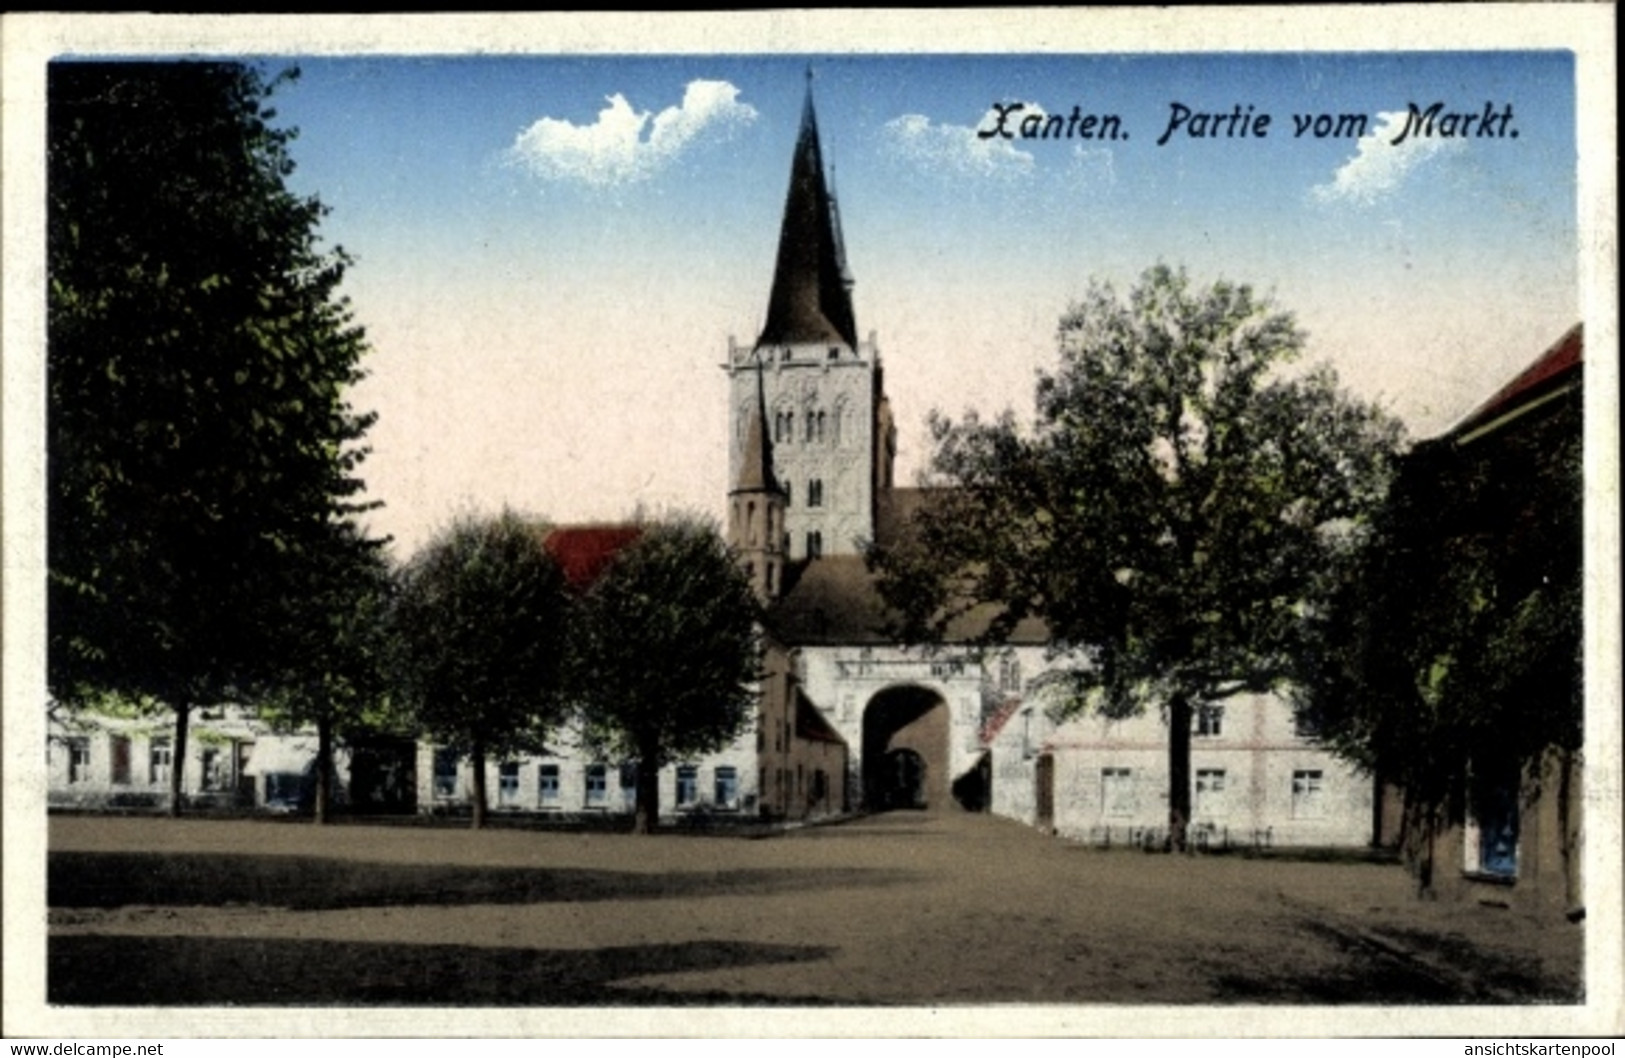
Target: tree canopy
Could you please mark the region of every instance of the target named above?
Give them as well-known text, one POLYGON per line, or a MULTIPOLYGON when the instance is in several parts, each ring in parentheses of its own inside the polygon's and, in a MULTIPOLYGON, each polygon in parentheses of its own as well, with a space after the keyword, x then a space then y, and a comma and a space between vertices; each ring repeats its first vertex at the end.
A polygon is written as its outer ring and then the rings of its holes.
POLYGON ((1582 582, 1582 415, 1576 391, 1467 444, 1452 435, 1417 446, 1408 458, 1376 527, 1376 541, 1330 605, 1316 614, 1298 693, 1303 707, 1329 743, 1403 789, 1410 820, 1424 829, 1462 819, 1471 803, 1488 804, 1500 787, 1542 780, 1547 753, 1574 754, 1583 745, 1582 582))
POLYGON ((278 674, 293 602, 333 539, 334 525, 360 514, 362 439, 374 417, 352 410, 345 391, 361 378, 365 341, 338 289, 349 260, 341 249, 323 250, 316 230, 326 207, 289 189, 291 131, 275 127, 269 98, 283 77, 268 81, 253 67, 223 62, 58 62, 48 71, 48 414, 49 679, 53 695, 66 701, 103 690, 162 701, 178 713, 172 793, 179 808, 188 709, 195 703, 244 698, 278 674))
POLYGON ((396 652, 394 665, 401 708, 412 717, 417 729, 445 748, 470 757, 474 779, 473 826, 483 826, 486 807, 485 761, 540 749, 566 715, 561 683, 571 609, 561 568, 544 547, 542 528, 510 512, 491 519, 462 518, 438 534, 402 569, 389 620, 396 652))
POLYGON ((679 517, 647 525, 637 539, 619 552, 582 598, 572 653, 572 693, 581 710, 588 742, 613 755, 636 760, 638 769, 635 831, 649 832, 659 816, 658 772, 665 764, 719 750, 746 728, 756 702, 755 685, 760 662, 759 607, 747 576, 715 528, 696 519, 679 517))
POLYGON ((1195 708, 1241 692, 1280 690, 1293 673, 1304 620, 1353 562, 1384 496, 1401 431, 1394 419, 1342 393, 1330 368, 1289 371, 1305 341, 1293 318, 1245 285, 1222 281, 1201 288, 1181 271, 1159 266, 1145 272, 1126 298, 1098 283, 1060 319, 1058 370, 1039 376, 1032 428, 1021 429, 1012 414, 987 423, 973 414, 957 424, 934 414, 932 484, 943 485, 898 543, 871 551, 882 591, 910 641, 940 639, 956 615, 993 604, 987 640, 997 642, 1026 617, 1041 617, 1063 655, 1071 712, 1091 707, 1119 717, 1153 706, 1165 709, 1170 729, 1170 839, 1181 848, 1190 810, 1189 740, 1195 708))
POLYGON ((336 524, 326 547, 309 555, 307 582, 294 600, 290 624, 283 636, 279 670, 262 706, 261 715, 279 726, 315 725, 318 738, 314 808, 315 822, 325 823, 331 808, 334 740, 344 736, 357 737, 400 726, 400 718, 390 710, 390 644, 386 620, 393 588, 391 567, 379 548, 350 525, 336 524))

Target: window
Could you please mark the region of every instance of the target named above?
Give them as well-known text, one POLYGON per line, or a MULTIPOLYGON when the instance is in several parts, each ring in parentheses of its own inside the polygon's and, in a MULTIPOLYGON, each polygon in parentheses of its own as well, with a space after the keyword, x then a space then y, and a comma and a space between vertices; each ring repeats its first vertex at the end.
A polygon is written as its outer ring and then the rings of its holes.
POLYGON ((538 771, 538 792, 539 802, 542 807, 557 807, 560 799, 560 769, 558 764, 540 764, 538 771))
POLYGON ((149 753, 149 784, 155 785, 166 784, 170 781, 172 765, 172 748, 169 738, 155 738, 150 742, 149 753))
POLYGON ((222 792, 228 790, 227 759, 225 753, 220 748, 208 747, 201 752, 201 778, 203 792, 222 792))
POLYGON ((1300 710, 1294 714, 1294 733, 1296 737, 1308 740, 1318 740, 1321 736, 1320 725, 1314 717, 1300 710))
POLYGON ((1132 770, 1127 768, 1103 768, 1102 773, 1102 802, 1104 814, 1109 817, 1123 817, 1132 816, 1136 809, 1136 801, 1132 770))
POLYGON ((698 799, 698 768, 694 765, 687 764, 678 766, 676 774, 676 789, 675 793, 676 805, 680 808, 693 807, 698 799))
POLYGON ((520 795, 519 790, 520 784, 519 763, 515 761, 507 761, 499 764, 498 803, 500 807, 514 807, 518 805, 520 795))
POLYGON ((1197 726, 1195 734, 1199 737, 1216 737, 1222 734, 1222 725, 1224 710, 1222 706, 1204 705, 1197 710, 1197 726))
POLYGON ((814 479, 809 482, 808 489, 808 506, 816 508, 822 506, 823 491, 821 479, 814 479))
POLYGON ((1021 669, 1019 660, 1012 657, 1001 659, 999 671, 998 684, 999 691, 1006 694, 1019 694, 1021 689, 1021 669))
POLYGON ((607 802, 607 765, 600 763, 587 766, 585 774, 585 805, 590 808, 603 808, 607 802))
POLYGON ((1226 771, 1222 769, 1198 769, 1196 773, 1194 814, 1196 818, 1208 818, 1221 816, 1225 814, 1226 771))
POLYGON ((88 781, 90 764, 90 746, 88 738, 72 738, 67 743, 69 769, 68 782, 76 784, 88 781))
POLYGON ((715 781, 714 800, 717 807, 723 809, 738 809, 739 791, 737 770, 730 766, 720 766, 715 769, 715 781))
POLYGON ((111 741, 112 784, 125 785, 131 783, 131 762, 130 741, 128 737, 122 736, 114 736, 111 741))
POLYGON ((1292 778, 1292 805, 1291 812, 1293 818, 1321 818, 1324 814, 1323 781, 1323 771, 1316 769, 1310 770, 1294 770, 1292 778))
POLYGON ((822 549, 822 541, 821 532, 817 531, 813 531, 808 533, 806 537, 807 557, 815 559, 821 557, 822 549))
POLYGON ((458 757, 455 751, 447 748, 438 748, 434 750, 433 771, 433 797, 444 799, 454 797, 457 791, 458 769, 458 757))

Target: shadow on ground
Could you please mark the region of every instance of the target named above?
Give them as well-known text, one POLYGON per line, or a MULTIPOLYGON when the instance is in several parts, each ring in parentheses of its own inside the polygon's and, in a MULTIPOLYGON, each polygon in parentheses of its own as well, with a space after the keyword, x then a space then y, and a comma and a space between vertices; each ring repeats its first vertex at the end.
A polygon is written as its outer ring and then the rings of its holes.
POLYGON ((49 854, 47 901, 50 908, 112 908, 124 906, 203 906, 254 905, 304 911, 416 905, 444 906, 667 899, 900 885, 917 880, 912 872, 853 868, 728 870, 709 872, 644 873, 575 869, 382 863, 308 857, 217 854, 61 852, 49 854))
POLYGON ((1421 930, 1384 928, 1364 929, 1305 919, 1296 928, 1331 945, 1344 957, 1321 973, 1285 974, 1262 968, 1246 973, 1236 973, 1232 965, 1214 973, 1215 1001, 1264 1003, 1283 1002, 1335 1005, 1466 1004, 1576 1004, 1583 1001, 1583 989, 1578 980, 1556 979, 1544 973, 1536 959, 1520 960, 1486 951, 1458 937, 1421 930))
MULTIPOLYGON (((48 942, 47 1001, 53 1005, 280 1006, 552 1006, 785 1004, 789 1001, 769 995, 670 992, 648 987, 617 987, 615 981, 651 975, 825 959, 833 948, 717 941, 572 950, 550 950, 254 938, 95 936, 51 937, 48 942)), ((795 1005, 822 1005, 797 997, 795 1005)))

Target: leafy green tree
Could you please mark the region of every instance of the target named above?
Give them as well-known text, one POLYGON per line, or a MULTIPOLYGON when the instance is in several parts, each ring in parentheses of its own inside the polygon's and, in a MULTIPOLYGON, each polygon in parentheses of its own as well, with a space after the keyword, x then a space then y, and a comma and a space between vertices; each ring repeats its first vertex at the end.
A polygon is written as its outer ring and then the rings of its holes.
MULTIPOLYGON (((1450 436, 1418 445, 1407 459, 1356 576, 1347 579, 1331 605, 1317 611, 1299 685, 1301 706, 1330 744, 1404 791, 1406 837, 1424 886, 1429 885, 1431 835, 1442 825, 1461 822, 1471 804, 1487 804, 1507 786, 1534 789, 1554 772, 1559 785, 1571 781, 1570 765, 1583 746, 1582 581, 1582 414, 1577 390, 1467 444, 1450 436)), ((1559 790, 1559 810, 1567 810, 1569 791, 1559 790)), ((1560 838, 1569 853, 1567 826, 1560 838)))
POLYGON ((1026 617, 1041 617, 1071 662, 1061 670, 1073 714, 1093 706, 1112 717, 1160 706, 1168 724, 1170 845, 1183 849, 1191 804, 1190 740, 1196 711, 1238 693, 1277 690, 1291 677, 1304 619, 1348 568, 1386 491, 1400 427, 1380 411, 1346 397, 1326 367, 1293 374, 1281 370, 1299 357, 1304 340, 1293 319, 1247 287, 1222 281, 1200 289, 1182 272, 1159 266, 1145 273, 1125 300, 1098 283, 1060 320, 1060 370, 1038 378, 1036 422, 1024 432, 1009 413, 994 422, 934 420, 934 483, 950 486, 918 514, 900 543, 871 551, 883 595, 899 616, 899 632, 912 641, 940 640, 951 622, 974 607, 992 615, 985 640, 997 643, 1026 617))
POLYGON ((659 770, 667 764, 721 749, 744 729, 754 708, 761 650, 756 597, 738 561, 714 527, 694 518, 678 517, 648 525, 636 540, 619 552, 582 598, 572 653, 571 694, 581 710, 588 744, 638 764, 634 833, 651 833, 659 821, 659 770))
POLYGON ((336 524, 327 548, 311 555, 310 578, 305 591, 297 598, 293 622, 281 640, 284 651, 278 675, 262 709, 262 715, 278 727, 316 726, 318 741, 314 818, 318 825, 326 822, 332 809, 335 739, 360 735, 399 724, 389 710, 389 641, 386 620, 393 584, 390 567, 376 541, 366 538, 346 523, 336 524))
POLYGON ((189 714, 195 705, 251 698, 277 677, 292 608, 337 523, 359 515, 361 439, 374 417, 352 411, 345 390, 361 378, 365 341, 338 289, 349 258, 317 243, 323 204, 289 191, 291 131, 274 127, 269 97, 284 78, 267 81, 253 68, 232 62, 55 62, 48 70, 48 423, 49 681, 56 698, 74 702, 106 690, 134 700, 157 699, 176 712, 171 811, 180 812, 189 714))
POLYGON ((543 545, 543 530, 508 511, 493 519, 462 518, 437 535, 402 569, 390 619, 400 706, 413 718, 417 729, 439 744, 471 759, 474 780, 473 827, 483 827, 486 811, 486 760, 543 749, 548 734, 566 717, 561 681, 571 607, 562 570, 543 545))

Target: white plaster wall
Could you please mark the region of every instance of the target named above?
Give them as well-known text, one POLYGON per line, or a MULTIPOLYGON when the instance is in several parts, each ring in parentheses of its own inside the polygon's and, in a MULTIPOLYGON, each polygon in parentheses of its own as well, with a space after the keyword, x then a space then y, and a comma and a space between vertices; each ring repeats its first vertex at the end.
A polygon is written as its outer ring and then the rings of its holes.
MULTIPOLYGON (((1227 831, 1231 842, 1303 846, 1363 846, 1371 841, 1373 783, 1347 763, 1294 733, 1291 706, 1279 697, 1258 695, 1229 698, 1219 736, 1192 738, 1193 824, 1212 826, 1216 836, 1227 831), (1198 771, 1223 770, 1223 793, 1205 798, 1196 791, 1198 771), (1319 772, 1319 796, 1294 798, 1294 774, 1319 772)), ((1099 841, 1110 827, 1113 841, 1122 841, 1136 828, 1166 829, 1168 808, 1166 726, 1155 710, 1115 722, 1096 716, 1073 720, 1058 728, 1047 742, 1055 762, 1055 822, 1057 833, 1080 840, 1099 841), (1109 807, 1106 802, 1106 769, 1129 769, 1132 797, 1109 807)), ((1029 769, 1000 771, 998 746, 1014 736, 1007 728, 995 744, 995 811, 1030 819, 1032 797, 1018 785, 1031 779, 1029 769)))

